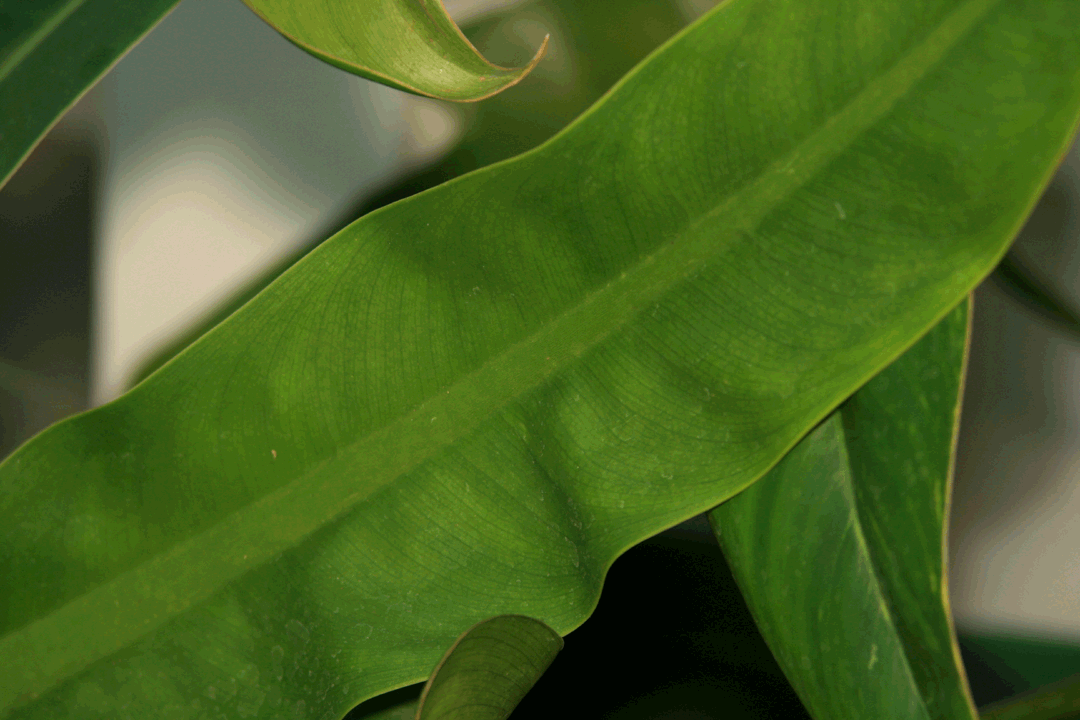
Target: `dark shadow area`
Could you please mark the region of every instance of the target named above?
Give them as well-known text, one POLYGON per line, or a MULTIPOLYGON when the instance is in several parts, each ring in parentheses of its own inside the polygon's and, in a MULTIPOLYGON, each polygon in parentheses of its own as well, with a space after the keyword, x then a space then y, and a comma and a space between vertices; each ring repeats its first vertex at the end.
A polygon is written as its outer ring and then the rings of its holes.
POLYGON ((0 193, 0 348, 0 459, 48 424, 87 407, 90 336, 91 192, 95 162, 93 149, 83 144, 50 136, 43 141, 0 193))
MULTIPOLYGON (((615 562, 609 574, 596 612, 582 627, 567 636, 564 650, 513 714, 514 720, 537 720, 558 717, 671 720, 778 718, 797 720, 808 716, 761 638, 719 550, 711 538, 684 531, 665 534, 633 548, 615 562)), ((348 720, 370 717, 390 718, 393 707, 416 698, 418 685, 363 703, 347 716, 348 720)))
POLYGON ((628 551, 611 569, 596 613, 581 628, 567 636, 565 649, 515 713, 513 718, 547 718, 565 715, 617 719, 643 718, 693 720, 782 717, 792 719, 809 717, 758 632, 718 547, 709 537, 704 543, 664 534, 628 551))
POLYGON ((1049 685, 1080 673, 1080 646, 1072 643, 1018 635, 972 635, 960 636, 960 648, 976 703, 980 707, 1049 685))
MULTIPOLYGON (((686 524, 631 549, 613 564, 595 614, 580 628, 567 636, 564 650, 512 715, 512 720, 547 720, 554 717, 578 717, 602 720, 756 720, 809 718, 756 628, 720 550, 699 524, 686 524)), ((1057 681, 1080 672, 1080 645, 1014 636, 968 635, 960 637, 960 648, 975 702, 981 707, 1057 681)), ((346 720, 411 720, 422 685, 414 685, 366 701, 346 716, 346 720)))

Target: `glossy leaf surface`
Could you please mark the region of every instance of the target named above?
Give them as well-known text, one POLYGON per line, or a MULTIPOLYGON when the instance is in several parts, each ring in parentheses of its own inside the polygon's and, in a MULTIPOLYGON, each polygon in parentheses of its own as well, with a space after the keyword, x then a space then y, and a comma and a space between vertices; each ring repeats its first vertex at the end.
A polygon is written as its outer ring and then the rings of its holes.
POLYGON ((963 305, 858 392, 757 483, 709 514, 734 574, 764 637, 813 717, 838 720, 874 717, 973 720, 977 717, 968 692, 952 630, 947 598, 944 544, 954 444, 966 350, 967 304, 963 305))
POLYGON ((995 265, 1070 140, 1080 103, 1080 5, 1070 0, 943 0, 827 3, 732 0, 704 17, 651 57, 568 129, 536 150, 370 214, 316 249, 237 313, 118 401, 50 428, 0 465, 0 706, 24 717, 117 717, 119 707, 137 716, 334 717, 368 696, 423 679, 455 637, 485 616, 525 613, 565 634, 593 609, 606 568, 626 548, 741 491, 763 474, 817 422, 942 318, 995 265))
POLYGON ((546 40, 536 49, 531 61, 521 68, 506 68, 494 65, 483 58, 465 37, 447 13, 441 0, 244 0, 249 7, 291 42, 320 59, 352 73, 408 92, 455 101, 475 101, 488 97, 517 83, 535 66, 544 53, 546 40))
POLYGON ((0 7, 0 187, 4 184, 37 143, 67 109, 131 47, 147 33, 179 0, 5 0, 0 7))
MULTIPOLYGON (((482 102, 469 106, 468 131, 460 144, 442 161, 387 190, 350 215, 349 219, 447 181, 468 172, 534 148, 562 128, 594 102, 636 63, 686 24, 687 18, 671 0, 593 0, 587 4, 576 0, 538 0, 463 26, 463 33, 487 56, 508 57, 540 43, 546 34, 552 36, 546 53, 534 70, 521 83, 482 102)), ((139 382, 252 298, 311 249, 305 247, 252 282, 156 354, 134 376, 139 382)))
POLYGON ((447 652, 436 668, 424 689, 416 720, 505 720, 549 666, 563 646, 562 638, 542 622, 521 615, 503 615, 483 621, 464 633, 447 652))

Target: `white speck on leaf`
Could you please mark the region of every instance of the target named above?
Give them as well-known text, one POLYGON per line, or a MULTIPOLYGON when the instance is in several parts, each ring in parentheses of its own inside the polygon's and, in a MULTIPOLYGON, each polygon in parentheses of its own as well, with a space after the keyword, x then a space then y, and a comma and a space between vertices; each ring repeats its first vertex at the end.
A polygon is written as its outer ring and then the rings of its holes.
POLYGON ((846 220, 846 214, 844 210, 839 202, 834 202, 835 207, 837 211, 838 216, 840 220, 846 220))

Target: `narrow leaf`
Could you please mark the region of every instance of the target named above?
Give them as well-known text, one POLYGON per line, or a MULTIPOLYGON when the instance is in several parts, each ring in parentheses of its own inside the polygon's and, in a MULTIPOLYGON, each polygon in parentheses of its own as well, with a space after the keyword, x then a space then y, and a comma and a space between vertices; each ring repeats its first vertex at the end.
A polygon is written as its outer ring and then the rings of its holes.
POLYGON ((146 716, 333 717, 371 695, 423 679, 453 639, 485 616, 524 613, 565 634, 589 616, 611 561, 632 544, 737 494, 764 474, 814 425, 933 326, 995 266, 1071 138, 1080 108, 1080 4, 1070 0, 866 0, 809 4, 802 0, 730 0, 667 43, 566 130, 533 151, 369 214, 317 248, 234 315, 120 399, 43 432, 0 465, 0 708, 26 718, 146 716))
POLYGON ((856 394, 757 483, 709 514, 734 574, 769 645, 811 714, 822 720, 837 720, 873 717, 950 719, 975 718, 955 643, 947 601, 944 544, 952 461, 966 344, 968 311, 965 303, 856 394))
POLYGON ((322 0, 318 2, 303 0, 245 0, 246 4, 264 20, 297 46, 330 64, 366 78, 416 94, 456 101, 477 101, 495 94, 517 83, 533 69, 545 52, 546 38, 531 60, 523 67, 514 69, 492 65, 480 55, 448 15, 441 0, 322 0))
POLYGON ((505 720, 549 666, 563 646, 563 639, 541 621, 518 615, 505 615, 482 621, 464 633, 447 652, 433 672, 424 689, 416 716, 416 720, 505 720))
POLYGON ((126 52, 175 6, 178 0, 6 0, 0 7, 0 187, 6 182, 37 143, 68 108, 126 52))

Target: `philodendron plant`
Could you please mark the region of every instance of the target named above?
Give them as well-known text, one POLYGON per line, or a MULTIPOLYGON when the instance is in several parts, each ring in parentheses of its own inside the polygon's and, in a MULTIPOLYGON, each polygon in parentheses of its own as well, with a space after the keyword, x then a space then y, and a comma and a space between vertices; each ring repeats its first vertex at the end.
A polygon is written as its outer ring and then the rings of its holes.
MULTIPOLYGON (((812 716, 821 720, 975 717, 953 638, 943 574, 943 540, 972 288, 998 263, 1068 145, 1080 114, 1080 3, 1075 0, 726 0, 658 47, 572 122, 538 147, 367 214, 315 248, 240 308, 116 401, 47 428, 0 465, 0 718, 339 718, 364 699, 435 675, 420 717, 503 717, 556 652, 559 638, 588 619, 613 559, 642 540, 705 510, 766 640, 812 716)), ((459 101, 481 100, 520 81, 544 53, 516 71, 486 62, 434 0, 248 0, 252 9, 300 47, 346 70, 408 91, 459 101)), ((62 110, 173 5, 176 0, 22 0, 0 8, 0 176, 9 175, 62 110)))

